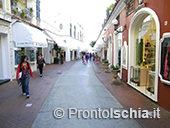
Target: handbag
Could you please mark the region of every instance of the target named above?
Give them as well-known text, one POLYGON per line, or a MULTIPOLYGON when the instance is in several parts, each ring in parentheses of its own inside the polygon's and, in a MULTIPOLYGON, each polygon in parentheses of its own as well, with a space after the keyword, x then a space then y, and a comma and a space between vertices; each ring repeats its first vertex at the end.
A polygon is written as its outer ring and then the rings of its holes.
POLYGON ((22 72, 19 72, 19 80, 22 76, 22 72))
POLYGON ((22 79, 21 81, 22 76, 22 72, 19 72, 19 76, 17 80, 18 81, 18 85, 21 86, 22 84, 22 79))

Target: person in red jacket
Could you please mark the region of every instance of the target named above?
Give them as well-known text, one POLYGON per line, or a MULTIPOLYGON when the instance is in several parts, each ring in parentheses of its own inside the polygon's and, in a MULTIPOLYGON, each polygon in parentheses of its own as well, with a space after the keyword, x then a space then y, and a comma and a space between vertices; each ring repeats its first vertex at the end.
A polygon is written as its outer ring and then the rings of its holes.
POLYGON ((29 94, 29 82, 30 76, 33 77, 34 77, 33 73, 32 72, 31 67, 29 62, 27 62, 27 57, 28 56, 24 55, 21 57, 21 61, 18 65, 16 77, 17 80, 19 77, 20 72, 22 72, 21 75, 22 73, 20 80, 21 78, 21 82, 23 95, 27 95, 26 96, 28 99, 30 95, 29 94))

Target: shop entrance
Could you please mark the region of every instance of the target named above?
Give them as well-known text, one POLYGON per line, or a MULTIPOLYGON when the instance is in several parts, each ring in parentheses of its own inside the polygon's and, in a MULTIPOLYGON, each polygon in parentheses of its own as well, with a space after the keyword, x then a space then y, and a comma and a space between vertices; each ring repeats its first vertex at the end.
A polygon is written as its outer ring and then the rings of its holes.
POLYGON ((157 25, 155 19, 155 18, 152 14, 148 13, 145 12, 135 18, 131 25, 130 32, 131 35, 129 47, 130 47, 129 52, 129 68, 128 70, 129 74, 128 83, 135 88, 147 96, 156 101, 157 99, 157 77, 156 79, 157 73, 157 63, 156 63, 158 56, 156 51, 158 50, 159 39, 157 37, 157 25))

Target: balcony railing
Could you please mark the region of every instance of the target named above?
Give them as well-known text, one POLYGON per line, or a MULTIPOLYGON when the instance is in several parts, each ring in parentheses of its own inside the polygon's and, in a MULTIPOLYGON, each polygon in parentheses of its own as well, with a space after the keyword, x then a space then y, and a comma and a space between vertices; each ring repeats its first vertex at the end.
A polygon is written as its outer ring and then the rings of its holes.
POLYGON ((13 5, 11 6, 12 14, 13 14, 23 19, 28 21, 32 21, 33 16, 33 12, 32 8, 26 8, 22 6, 22 5, 18 3, 17 5, 13 5))

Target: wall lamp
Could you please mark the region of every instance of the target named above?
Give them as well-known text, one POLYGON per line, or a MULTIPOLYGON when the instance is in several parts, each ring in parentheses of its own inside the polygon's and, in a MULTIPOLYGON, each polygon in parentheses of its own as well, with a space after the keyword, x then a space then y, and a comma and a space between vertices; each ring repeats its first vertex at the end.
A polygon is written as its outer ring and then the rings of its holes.
POLYGON ((112 22, 115 28, 114 29, 115 32, 118 33, 123 33, 126 29, 126 25, 124 25, 124 29, 122 31, 118 30, 117 31, 118 25, 118 20, 116 19, 115 18, 112 22))
POLYGON ((105 34, 102 38, 102 40, 106 43, 107 43, 108 39, 106 35, 105 34))

